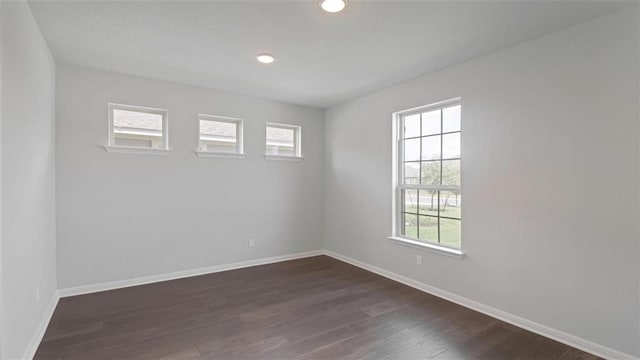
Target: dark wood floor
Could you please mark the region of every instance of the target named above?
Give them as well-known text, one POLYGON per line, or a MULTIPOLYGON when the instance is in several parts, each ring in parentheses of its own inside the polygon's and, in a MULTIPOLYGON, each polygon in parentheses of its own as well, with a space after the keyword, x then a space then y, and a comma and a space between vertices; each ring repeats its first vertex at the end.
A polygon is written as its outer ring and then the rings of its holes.
POLYGON ((457 305, 325 256, 315 257, 141 286, 61 299, 34 359, 106 359, 113 360, 138 359, 471 359, 592 359, 596 357, 457 305))

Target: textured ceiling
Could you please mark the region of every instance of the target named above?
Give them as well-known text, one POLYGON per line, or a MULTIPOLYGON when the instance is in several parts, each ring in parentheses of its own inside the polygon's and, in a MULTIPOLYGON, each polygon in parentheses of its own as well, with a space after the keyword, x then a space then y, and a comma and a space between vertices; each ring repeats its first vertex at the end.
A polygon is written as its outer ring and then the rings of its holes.
POLYGON ((327 107, 477 56, 558 30, 620 8, 628 3, 613 1, 589 2, 567 1, 457 2, 399 1, 351 1, 344 12, 336 14, 323 13, 315 0, 305 1, 263 1, 167 2, 31 1, 30 6, 57 62, 84 66, 316 107, 327 107), (254 56, 260 52, 271 52, 277 57, 273 65, 258 64, 254 56))

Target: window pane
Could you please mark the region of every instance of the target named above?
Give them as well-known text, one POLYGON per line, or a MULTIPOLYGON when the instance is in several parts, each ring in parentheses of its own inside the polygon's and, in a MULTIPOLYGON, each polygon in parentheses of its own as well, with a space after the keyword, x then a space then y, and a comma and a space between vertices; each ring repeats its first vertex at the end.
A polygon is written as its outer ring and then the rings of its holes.
POLYGON ((443 154, 442 159, 453 158, 460 158, 460 133, 447 134, 442 136, 443 146, 443 154))
POLYGON ((455 106, 443 109, 443 132, 447 132, 460 131, 461 127, 461 105, 457 105, 455 106))
POLYGON ((422 137, 422 160, 427 160, 440 159, 440 144, 441 138, 440 134, 435 136, 422 137))
POLYGON ((438 191, 420 190, 419 193, 419 215, 429 215, 438 216, 438 191))
POLYGON ((460 160, 446 160, 442 162, 442 185, 453 185, 460 186, 460 160))
POLYGON ((417 238, 417 215, 415 215, 403 213, 402 216, 403 225, 402 227, 403 235, 413 238, 417 238))
POLYGON ((208 120, 200 120, 200 151, 220 152, 229 153, 233 153, 237 152, 237 141, 236 137, 237 133, 237 123, 224 122, 208 120))
POLYGON ((440 194, 439 207, 440 205, 440 212, 439 216, 461 219, 461 199, 460 192, 456 190, 457 191, 441 191, 440 194))
POLYGON ((163 116, 159 114, 132 111, 117 109, 113 109, 113 129, 114 145, 150 148, 163 148, 163 116))
POLYGON ((266 153, 270 155, 296 156, 295 141, 295 130, 291 128, 267 127, 266 132, 266 153))
POLYGON ((457 248, 461 248, 461 220, 456 220, 446 219, 440 218, 440 244, 451 246, 457 248))
POLYGON ((441 166, 440 161, 423 161, 421 168, 421 185, 440 185, 440 168, 441 166))
POLYGON ((422 136, 428 135, 439 134, 441 126, 441 109, 428 112, 422 114, 422 136))
POLYGON ((429 216, 419 216, 419 239, 434 242, 438 242, 438 218, 429 216))
POLYGON ((404 145, 404 161, 413 161, 420 160, 420 144, 421 140, 419 137, 415 139, 405 140, 403 141, 404 145))
POLYGON ((408 189, 403 191, 402 190, 403 202, 403 212, 412 213, 417 213, 418 199, 417 200, 418 190, 408 189))
POLYGON ((420 114, 413 115, 404 117, 404 138, 419 137, 420 135, 420 114))
POLYGON ((404 162, 404 184, 420 184, 420 162, 404 162))

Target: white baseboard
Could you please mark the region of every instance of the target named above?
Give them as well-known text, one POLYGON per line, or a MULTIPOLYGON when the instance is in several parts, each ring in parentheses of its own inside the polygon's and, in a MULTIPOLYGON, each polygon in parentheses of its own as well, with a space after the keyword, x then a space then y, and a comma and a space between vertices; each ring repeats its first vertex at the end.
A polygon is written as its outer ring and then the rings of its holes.
POLYGON ((226 264, 162 274, 101 283, 82 286, 59 289, 59 297, 66 297, 86 294, 129 287, 196 276, 237 269, 261 265, 315 256, 324 254, 323 250, 316 250, 305 252, 271 257, 226 264))
POLYGON ((323 254, 377 274, 419 290, 436 296, 495 318, 543 336, 606 359, 617 360, 639 360, 639 358, 607 347, 544 325, 503 311, 467 298, 429 285, 393 272, 384 269, 334 252, 326 249, 323 254))
POLYGON ((47 328, 52 317, 60 297, 58 291, 56 290, 53 295, 46 309, 42 316, 41 320, 36 329, 36 330, 28 344, 22 358, 32 360, 45 334, 47 328))

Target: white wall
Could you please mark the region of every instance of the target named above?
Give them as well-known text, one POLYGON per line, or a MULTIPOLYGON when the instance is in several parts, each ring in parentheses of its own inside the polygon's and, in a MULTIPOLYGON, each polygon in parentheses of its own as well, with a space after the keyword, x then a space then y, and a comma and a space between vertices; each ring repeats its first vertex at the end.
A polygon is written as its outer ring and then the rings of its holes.
MULTIPOLYGON (((3 318, 4 310, 3 281, 2 240, 2 164, 0 160, 0 359, 3 353, 4 333, 4 316, 3 318)), ((2 159, 2 91, 3 83, 2 79, 3 49, 3 25, 4 21, 3 10, 3 5, 4 1, 0 0, 0 159, 2 159)))
POLYGON ((56 290, 55 239, 55 195, 54 118, 55 64, 27 5, 23 2, 10 2, 2 5, 3 25, 2 78, 1 157, 2 225, 1 229, 2 251, 2 294, 4 309, 1 327, 4 334, 3 352, 0 357, 8 359, 22 358, 56 290), (39 289, 39 298, 35 295, 39 289))
POLYGON ((325 248, 412 278, 425 283, 628 354, 640 355, 639 340, 639 174, 639 49, 637 8, 632 8, 515 46, 343 104, 327 110, 325 128, 325 248), (459 96, 463 98, 463 249, 467 255, 463 260, 426 252, 391 242, 385 237, 391 234, 392 161, 391 156, 392 112, 459 96), (424 256, 423 266, 414 265, 416 253, 424 256))
POLYGON ((58 280, 61 288, 141 277, 240 261, 322 249, 323 190, 322 183, 323 149, 323 112, 319 110, 151 80, 60 65, 57 74, 57 138, 58 280), (168 109, 170 156, 106 153, 101 146, 107 142, 107 106, 111 102, 168 109), (198 158, 193 152, 197 148, 198 113, 244 118, 245 159, 198 158), (269 161, 264 159, 265 127, 266 121, 302 125, 303 161, 269 161), (255 238, 256 247, 248 248, 248 238, 255 238))

